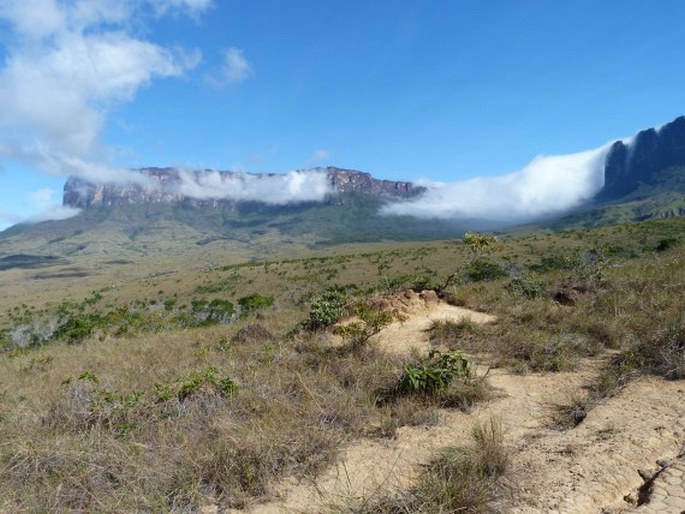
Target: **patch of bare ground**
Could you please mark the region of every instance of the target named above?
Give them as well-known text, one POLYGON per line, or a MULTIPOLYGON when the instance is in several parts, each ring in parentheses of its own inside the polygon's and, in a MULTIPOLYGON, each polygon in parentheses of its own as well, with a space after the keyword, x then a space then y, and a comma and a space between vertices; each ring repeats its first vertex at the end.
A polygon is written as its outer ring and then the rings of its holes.
MULTIPOLYGON (((253 514, 335 512, 357 512, 351 508, 407 489, 415 482, 423 466, 442 448, 461 444, 468 439, 474 426, 496 419, 501 421, 507 446, 511 452, 510 493, 491 507, 502 512, 525 513, 581 513, 658 512, 675 512, 675 504, 681 501, 683 472, 676 461, 672 474, 660 473, 645 493, 645 469, 653 468, 657 460, 676 457, 685 438, 685 389, 682 383, 649 378, 632 382, 616 395, 599 403, 577 427, 563 432, 550 427, 554 408, 583 393, 584 387, 596 377, 601 363, 599 359, 587 359, 572 372, 519 375, 500 369, 491 370, 488 379, 499 394, 470 413, 449 409, 439 410, 440 422, 433 426, 408 426, 399 428, 394 439, 363 439, 352 443, 341 451, 337 464, 319 476, 308 480, 286 480, 275 486, 275 501, 253 505, 245 511, 253 514), (666 505, 666 510, 649 510, 650 498, 655 508, 666 505)), ((398 302, 399 319, 374 337, 382 348, 398 352, 420 351, 428 346, 426 329, 436 320, 459 320, 465 317, 480 323, 494 320, 492 316, 409 295, 398 302)), ((216 512, 212 507, 204 512, 216 512)))

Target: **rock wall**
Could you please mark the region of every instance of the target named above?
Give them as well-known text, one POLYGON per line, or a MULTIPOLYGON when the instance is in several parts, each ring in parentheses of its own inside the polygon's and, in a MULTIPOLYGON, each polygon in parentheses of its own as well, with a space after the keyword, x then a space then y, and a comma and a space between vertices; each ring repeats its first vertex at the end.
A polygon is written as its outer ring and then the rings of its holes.
POLYGON ((605 165, 605 184, 603 188, 595 198, 599 201, 609 201, 620 198, 633 191, 642 184, 654 184, 658 182, 660 172, 675 166, 685 166, 685 117, 681 116, 657 130, 653 129, 641 131, 632 141, 626 144, 621 141, 614 143, 607 157, 605 165))
MULTIPOLYGON (((173 168, 143 168, 139 170, 142 175, 151 179, 152 185, 102 183, 94 184, 75 177, 70 177, 64 187, 63 204, 70 207, 85 208, 100 206, 131 205, 137 204, 187 202, 208 207, 231 206, 237 203, 229 198, 218 200, 197 200, 186 197, 178 191, 179 177, 178 171, 173 168)), ((406 182, 374 179, 370 174, 354 170, 330 167, 326 168, 316 168, 311 171, 326 172, 333 192, 338 193, 354 192, 370 196, 403 198, 413 196, 426 190, 425 188, 406 182)), ((236 172, 221 172, 230 175, 236 172)), ((197 175, 204 171, 196 171, 197 175)))

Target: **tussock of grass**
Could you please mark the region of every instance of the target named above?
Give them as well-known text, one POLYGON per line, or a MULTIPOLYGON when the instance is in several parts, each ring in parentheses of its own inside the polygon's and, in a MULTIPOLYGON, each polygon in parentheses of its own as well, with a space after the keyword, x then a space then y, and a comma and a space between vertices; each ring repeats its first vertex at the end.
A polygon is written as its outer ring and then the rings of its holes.
POLYGON ((417 485, 411 489, 391 497, 378 500, 368 499, 358 506, 354 505, 338 511, 353 514, 372 514, 449 513, 462 512, 481 513, 494 512, 497 501, 505 492, 503 481, 509 462, 508 451, 504 445, 501 424, 496 420, 492 420, 487 424, 475 427, 472 434, 473 440, 472 445, 467 447, 446 447, 429 463, 425 467, 417 485))

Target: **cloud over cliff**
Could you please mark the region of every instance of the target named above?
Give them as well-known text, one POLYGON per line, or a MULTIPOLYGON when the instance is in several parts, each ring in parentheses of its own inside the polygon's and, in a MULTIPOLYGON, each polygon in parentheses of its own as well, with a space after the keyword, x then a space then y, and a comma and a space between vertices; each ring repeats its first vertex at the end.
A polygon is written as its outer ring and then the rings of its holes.
POLYGON ((180 181, 177 187, 178 192, 187 197, 198 199, 230 199, 238 201, 257 201, 274 205, 313 201, 322 201, 332 190, 326 171, 309 170, 293 171, 286 174, 273 174, 223 173, 216 171, 195 172, 182 170, 178 173, 180 181))
POLYGON ((428 187, 428 191, 413 200, 391 203, 382 208, 382 213, 390 215, 408 215, 425 219, 478 219, 502 224, 519 223, 569 210, 592 198, 604 184, 604 164, 610 145, 606 145, 600 148, 574 154, 551 156, 538 156, 522 169, 502 176, 473 179, 445 184, 435 183, 421 184, 428 187))

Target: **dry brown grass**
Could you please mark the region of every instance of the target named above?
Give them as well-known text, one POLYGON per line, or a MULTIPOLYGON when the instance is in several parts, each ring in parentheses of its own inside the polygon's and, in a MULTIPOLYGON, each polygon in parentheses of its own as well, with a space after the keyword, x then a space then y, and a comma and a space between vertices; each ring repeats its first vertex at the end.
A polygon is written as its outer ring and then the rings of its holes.
MULTIPOLYGON (((0 361, 0 510, 32 512, 84 511, 88 512, 193 511, 208 497, 217 498, 224 507, 236 507, 268 496, 277 477, 315 475, 329 465, 344 442, 360 437, 392 437, 399 426, 439 423, 439 407, 462 408, 484 398, 484 390, 467 381, 455 381, 447 395, 436 400, 410 394, 386 403, 378 399, 395 386, 412 359, 388 355, 367 344, 348 352, 332 348, 326 332, 300 331, 311 295, 335 284, 360 299, 372 292, 414 281, 416 274, 445 277, 472 257, 461 244, 438 242, 348 247, 322 257, 225 267, 233 262, 219 254, 194 259, 175 257, 163 265, 144 258, 140 264, 98 269, 92 276, 68 281, 34 280, 21 271, 0 277, 0 311, 24 302, 49 309, 69 295, 79 300, 101 289, 103 310, 136 301, 157 309, 166 299, 189 305, 193 298, 232 300, 251 294, 274 294, 275 305, 232 325, 115 337, 105 332, 76 345, 57 343, 24 351, 3 351, 0 361)), ((601 397, 640 373, 653 373, 675 379, 683 377, 684 245, 661 252, 639 250, 643 246, 682 229, 682 221, 675 220, 592 232, 555 235, 528 235, 505 241, 505 250, 495 257, 511 276, 490 282, 459 283, 446 293, 454 302, 498 315, 498 321, 485 325, 435 324, 430 343, 439 348, 468 351, 522 372, 553 371, 572 368, 579 359, 612 349, 617 355, 591 394, 601 397), (553 252, 575 256, 579 250, 619 244, 635 249, 639 258, 610 257, 599 272, 594 268, 553 269, 529 272, 553 252), (563 305, 553 298, 560 288, 572 290, 573 302, 563 305), (508 288, 514 277, 530 281, 508 288), (537 282, 543 293, 534 293, 537 282)), ((425 497, 449 493, 450 484, 436 479, 425 497)))

